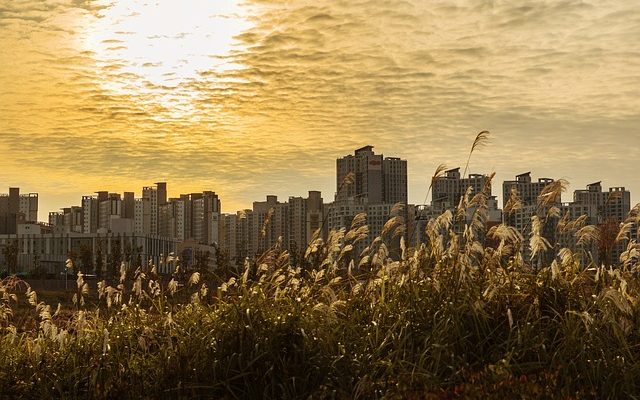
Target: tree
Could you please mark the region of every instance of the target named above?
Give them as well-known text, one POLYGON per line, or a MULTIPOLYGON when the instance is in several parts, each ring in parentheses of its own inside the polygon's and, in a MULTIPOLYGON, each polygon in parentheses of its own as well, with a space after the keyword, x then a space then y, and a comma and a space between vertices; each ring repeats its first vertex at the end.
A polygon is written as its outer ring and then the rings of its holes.
POLYGON ((613 253, 616 243, 616 239, 619 229, 619 225, 614 219, 609 219, 598 225, 598 238, 597 242, 599 259, 600 263, 606 267, 611 266, 614 260, 612 260, 613 253))
POLYGON ((180 265, 181 265, 183 269, 187 269, 191 267, 193 261, 192 258, 193 253, 193 249, 189 248, 184 248, 180 254, 180 265))
POLYGON ((98 245, 96 250, 96 254, 95 267, 96 277, 98 280, 102 279, 102 274, 104 267, 104 263, 102 251, 102 243, 98 240, 98 245))
POLYGON ((206 274, 209 269, 209 262, 211 255, 210 251, 195 250, 194 270, 195 269, 202 274, 206 274))
POLYGON ((215 250, 214 257, 215 255, 215 268, 220 270, 224 269, 228 269, 230 266, 230 260, 228 251, 221 249, 217 243, 214 243, 213 246, 215 250))
POLYGON ((74 276, 77 275, 78 271, 78 255, 74 250, 70 250, 67 254, 67 258, 71 260, 72 261, 73 269, 73 274, 74 276))
POLYGON ((126 275, 128 276, 132 276, 133 272, 133 270, 131 270, 133 255, 133 250, 130 243, 127 241, 125 241, 124 248, 123 256, 122 258, 126 265, 126 275))
POLYGON ((29 274, 34 278, 38 278, 42 279, 46 278, 47 273, 46 269, 41 266, 40 261, 40 256, 36 253, 33 258, 32 269, 29 274))
POLYGON ((17 263, 19 248, 17 240, 13 240, 6 245, 3 249, 3 254, 7 268, 7 273, 10 275, 16 273, 17 267, 17 263))
POLYGON ((83 243, 80 247, 80 251, 79 258, 82 265, 82 269, 85 274, 93 273, 94 271, 93 250, 92 252, 91 246, 83 243))
POLYGON ((107 257, 107 269, 108 277, 111 278, 115 277, 118 271, 118 269, 122 261, 122 255, 120 241, 119 239, 116 240, 112 239, 111 244, 111 250, 107 257))
POLYGON ((134 270, 138 268, 142 268, 142 246, 137 246, 133 248, 132 261, 132 263, 134 270))

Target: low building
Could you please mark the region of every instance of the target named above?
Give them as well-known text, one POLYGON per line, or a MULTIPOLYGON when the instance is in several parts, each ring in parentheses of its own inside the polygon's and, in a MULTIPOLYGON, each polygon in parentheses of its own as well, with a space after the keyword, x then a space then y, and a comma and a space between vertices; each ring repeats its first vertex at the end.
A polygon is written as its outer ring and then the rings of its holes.
POLYGON ((179 242, 154 235, 104 233, 81 233, 73 232, 59 233, 53 232, 47 233, 47 227, 39 224, 25 224, 20 226, 19 233, 0 235, 0 271, 7 272, 9 260, 5 259, 4 248, 8 246, 17 246, 18 253, 15 268, 11 273, 28 272, 38 268, 49 274, 57 275, 64 271, 66 260, 70 258, 75 260, 80 269, 89 266, 82 266, 81 256, 82 252, 90 252, 93 266, 99 263, 97 258, 102 257, 103 270, 106 270, 110 255, 118 254, 122 261, 147 268, 150 263, 156 265, 161 273, 169 273, 172 269, 165 262, 166 256, 172 253, 176 254, 179 242))

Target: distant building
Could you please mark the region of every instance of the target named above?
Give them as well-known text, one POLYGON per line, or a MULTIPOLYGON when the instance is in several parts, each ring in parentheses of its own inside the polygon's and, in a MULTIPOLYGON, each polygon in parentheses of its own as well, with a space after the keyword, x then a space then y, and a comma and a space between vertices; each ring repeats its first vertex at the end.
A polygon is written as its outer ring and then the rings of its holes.
MULTIPOLYGON (((99 199, 95 196, 83 196, 81 205, 83 212, 83 233, 96 233, 98 229, 99 225, 99 199)), ((49 223, 52 223, 51 218, 49 223)))
POLYGON ((23 214, 25 221, 30 222, 38 222, 38 193, 29 193, 27 194, 20 195, 19 200, 19 213, 23 214))
POLYGON ((110 226, 111 220, 114 218, 122 218, 122 202, 120 194, 116 193, 109 193, 106 199, 99 202, 99 216, 98 229, 102 229, 104 231, 110 231, 110 226))
MULTIPOLYGON (((515 180, 503 182, 503 222, 507 225, 513 227, 523 235, 522 252, 524 260, 529 260, 532 254, 529 241, 532 235, 532 218, 536 215, 540 217, 544 224, 540 235, 550 243, 548 244, 553 244, 557 242, 556 228, 557 218, 547 218, 546 215, 551 207, 561 208, 561 197, 559 194, 549 206, 543 207, 539 206, 538 201, 539 197, 547 186, 555 182, 555 179, 545 178, 539 178, 536 182, 532 181, 530 171, 516 176, 515 180), (506 206, 513 193, 520 202, 520 206, 516 210, 506 206)), ((551 258, 556 254, 553 250, 541 255, 538 261, 543 263, 550 262, 551 258)))
POLYGON ((308 198, 298 197, 289 197, 288 206, 288 216, 289 220, 288 225, 289 229, 288 236, 288 247, 292 252, 295 248, 300 252, 304 252, 308 244, 310 243, 315 232, 323 227, 324 213, 324 206, 320 191, 308 191, 308 198))
POLYGON ((149 197, 143 198, 134 199, 134 232, 138 234, 151 234, 151 205, 149 197))
POLYGON ((287 219, 288 204, 279 202, 276 195, 267 195, 266 201, 256 202, 253 203, 253 209, 247 213, 248 228, 247 249, 249 256, 260 254, 275 245, 279 238, 282 238, 285 246, 287 245, 288 231, 288 217, 287 219))
POLYGON ((243 237, 237 233, 239 216, 236 214, 221 214, 221 222, 219 226, 219 247, 227 256, 231 264, 234 265, 238 264, 238 244, 237 239, 243 237))
POLYGON ((84 229, 84 220, 83 207, 77 206, 72 206, 61 210, 60 212, 50 212, 48 218, 49 225, 58 233, 72 233, 70 232, 82 233, 84 229))
MULTIPOLYGON (((511 191, 514 190, 517 192, 519 198, 525 206, 536 206, 538 198, 546 186, 554 182, 554 179, 546 178, 539 178, 537 182, 532 181, 531 176, 531 172, 527 172, 516 176, 516 179, 512 181, 507 181, 503 182, 503 207, 508 202, 511 191)), ((561 199, 557 198, 557 205, 561 204, 561 199)))
POLYGON ((466 178, 462 178, 460 172, 460 168, 456 168, 445 171, 444 175, 435 179, 432 189, 432 205, 437 208, 452 209, 456 208, 460 202, 460 198, 464 195, 470 186, 472 189, 471 196, 482 193, 486 186, 486 196, 491 197, 491 186, 489 183, 489 177, 485 175, 475 174, 471 174, 466 178))
POLYGON ((148 215, 149 215, 148 222, 148 232, 146 232, 147 227, 146 224, 147 222, 143 215, 142 222, 143 228, 145 232, 154 235, 159 234, 159 227, 160 223, 159 216, 159 208, 163 206, 167 203, 167 184, 164 182, 159 182, 152 186, 147 186, 143 187, 142 194, 143 203, 148 203, 148 215))
MULTIPOLYGON (((489 175, 477 174, 469 174, 466 178, 461 176, 460 167, 448 170, 441 176, 434 180, 432 188, 432 199, 430 205, 413 205, 409 206, 408 218, 410 222, 408 228, 412 245, 429 242, 426 233, 427 224, 430 220, 438 217, 448 210, 455 214, 461 199, 470 187, 471 189, 468 201, 472 201, 475 195, 484 193, 486 202, 485 229, 477 239, 484 240, 484 234, 492 226, 502 223, 502 210, 498 208, 497 198, 492 195, 492 187, 489 175)), ((459 234, 464 233, 464 226, 471 223, 477 210, 477 205, 467 204, 463 224, 454 223, 452 229, 459 234)))
POLYGON ((247 257, 251 258, 264 252, 277 244, 281 239, 282 247, 290 252, 292 257, 298 257, 304 253, 315 232, 320 229, 326 230, 323 200, 320 191, 308 191, 308 198, 298 197, 289 197, 288 201, 283 203, 278 200, 277 196, 267 195, 265 201, 255 201, 252 208, 239 211, 235 214, 225 214, 220 216, 219 235, 219 245, 221 250, 227 254, 231 263, 236 264, 242 263, 247 257))
POLYGON ((407 161, 393 157, 384 158, 382 154, 375 154, 372 146, 365 146, 356 150, 353 155, 348 155, 338 159, 336 171, 337 185, 336 201, 352 198, 363 198, 365 202, 374 204, 391 203, 407 203, 408 192, 407 185, 407 161), (345 183, 345 177, 351 172, 355 175, 352 183, 345 183))
POLYGON ((110 193, 106 191, 98 191, 95 196, 82 196, 82 205, 65 208, 60 212, 49 213, 49 223, 57 233, 114 233, 158 236, 178 241, 193 240, 198 244, 211 245, 219 241, 220 201, 218 195, 211 191, 182 195, 178 198, 167 199, 166 183, 161 182, 151 186, 145 186, 142 190, 142 198, 135 198, 134 192, 124 192, 123 197, 118 193, 110 193))
MULTIPOLYGON (((380 234, 385 223, 392 217, 391 212, 394 208, 398 210, 399 216, 406 220, 408 191, 407 182, 407 161, 396 157, 387 157, 373 152, 373 146, 368 145, 355 150, 353 155, 348 155, 338 159, 336 163, 336 194, 334 202, 324 207, 329 230, 349 229, 353 218, 360 213, 366 213, 369 232, 367 240, 359 242, 355 247, 351 255, 356 255, 367 246, 380 234), (352 182, 347 181, 346 176, 351 173, 353 174, 352 182), (399 202, 400 206, 396 207, 399 202)), ((398 236, 395 240, 400 241, 398 236)))
POLYGON ((595 212, 595 222, 600 223, 610 220, 620 223, 625 220, 631 209, 631 205, 630 192, 623 187, 611 187, 607 192, 603 192, 601 182, 597 182, 587 185, 587 189, 574 191, 574 203, 581 204, 590 207, 591 213, 595 212))
POLYGON ((0 194, 0 234, 7 234, 16 233, 18 224, 26 222, 36 222, 38 217, 38 193, 31 193, 20 195, 20 188, 9 188, 9 194, 0 194))
POLYGON ((0 269, 6 268, 6 262, 2 249, 14 243, 18 246, 17 268, 15 272, 28 272, 38 267, 50 274, 60 275, 65 269, 65 261, 69 258, 73 258, 80 269, 89 272, 81 265, 80 256, 84 245, 91 251, 93 258, 93 265, 96 265, 96 258, 100 253, 103 258, 102 263, 104 272, 107 267, 109 256, 115 247, 119 247, 122 261, 128 262, 132 265, 138 263, 145 269, 149 263, 156 265, 160 273, 170 273, 173 267, 165 262, 166 256, 172 253, 176 254, 178 247, 178 242, 170 239, 147 235, 106 233, 107 234, 71 232, 67 233, 46 233, 46 226, 35 224, 21 224, 21 232, 16 234, 0 234, 0 269))
MULTIPOLYGON (((587 185, 586 189, 574 191, 573 202, 564 205, 563 210, 570 212, 570 218, 575 219, 581 215, 587 215, 586 224, 596 225, 600 226, 601 237, 599 242, 591 246, 592 255, 597 262, 617 263, 622 252, 626 250, 627 243, 612 243, 619 230, 619 225, 626 220, 631 208, 630 192, 623 187, 613 187, 604 192, 600 181, 587 185), (605 242, 610 242, 613 246, 610 250, 610 254, 599 254, 599 249, 605 242)), ((575 250, 575 236, 564 240, 564 245, 575 250)), ((631 238, 635 237, 632 232, 631 238)))

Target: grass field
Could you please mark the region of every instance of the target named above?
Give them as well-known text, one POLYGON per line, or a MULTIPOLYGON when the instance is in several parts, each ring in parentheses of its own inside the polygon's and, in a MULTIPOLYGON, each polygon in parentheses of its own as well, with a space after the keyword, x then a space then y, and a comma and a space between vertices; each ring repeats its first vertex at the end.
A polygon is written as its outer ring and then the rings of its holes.
MULTIPOLYGON (((425 244, 405 246, 406 225, 400 207, 377 238, 358 255, 353 246, 368 237, 367 215, 356 215, 348 229, 330 232, 325 239, 317 232, 297 265, 280 243, 239 267, 222 265, 213 272, 176 270, 172 277, 159 277, 153 268, 131 271, 123 264, 119 275, 90 288, 80 273, 71 293, 35 292, 19 279, 10 277, 0 282, 0 397, 11 398, 289 398, 413 398, 417 399, 556 398, 567 399, 640 398, 640 286, 638 280, 638 246, 632 236, 640 221, 640 205, 636 206, 612 238, 598 226, 585 225, 585 219, 567 220, 554 205, 565 184, 556 181, 542 192, 528 239, 506 224, 486 229, 487 195, 466 193, 458 207, 428 221, 425 244), (615 264, 595 263, 591 249, 604 246, 627 246, 615 264), (562 247, 555 237, 574 237, 574 248, 562 247), (553 237, 543 236, 550 226, 557 232, 553 237), (474 210, 470 222, 465 218, 469 209, 474 210)), ((506 214, 519 207, 516 197, 505 206, 506 214)))
POLYGON ((1 285, 0 392, 5 397, 129 398, 160 397, 259 398, 617 398, 640 395, 639 287, 634 262, 637 249, 630 243, 627 263, 614 268, 588 264, 581 253, 562 248, 551 264, 535 271, 521 256, 518 236, 499 232, 507 227, 496 228, 486 234, 497 241, 497 247, 483 247, 478 240, 482 225, 468 228, 463 236, 451 235, 456 218, 450 213, 431 221, 428 227, 429 243, 408 250, 401 241, 401 259, 393 260, 385 243, 404 222, 395 217, 380 237, 360 255, 352 255, 353 244, 366 236, 366 216, 358 216, 349 231, 333 231, 326 240, 317 237, 307 250, 304 269, 290 263, 289 254, 278 245, 242 268, 221 270, 206 279, 198 273, 179 274, 163 285, 153 271, 130 271, 110 286, 101 282, 97 291, 89 290, 81 276, 76 284, 75 301, 68 301, 72 294, 30 292, 8 277, 1 285))

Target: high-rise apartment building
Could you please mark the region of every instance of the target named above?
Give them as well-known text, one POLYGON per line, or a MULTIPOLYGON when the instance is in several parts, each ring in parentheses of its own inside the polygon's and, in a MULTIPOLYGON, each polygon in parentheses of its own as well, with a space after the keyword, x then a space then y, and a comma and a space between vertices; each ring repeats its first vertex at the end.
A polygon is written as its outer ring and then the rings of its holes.
POLYGON ((155 235, 159 235, 159 207, 164 206, 167 202, 167 186, 165 182, 158 182, 153 186, 144 186, 142 192, 142 198, 149 203, 149 234, 155 235))
POLYGON ((407 204, 408 198, 407 161, 394 157, 387 157, 382 161, 383 173, 384 203, 391 204, 400 203, 407 204))
POLYGON ((221 208, 220 200, 217 194, 211 191, 204 191, 200 193, 181 194, 179 198, 170 198, 167 203, 159 207, 159 235, 174 238, 181 241, 191 239, 200 244, 212 245, 214 243, 218 243, 219 239, 220 210, 221 208))
POLYGON ((315 232, 319 229, 326 228, 323 224, 325 210, 321 193, 317 191, 309 191, 307 198, 290 196, 287 202, 279 202, 276 195, 268 195, 264 201, 257 201, 253 203, 252 209, 241 210, 234 214, 225 214, 220 217, 218 245, 229 257, 230 262, 237 264, 242 263, 245 258, 256 256, 273 247, 281 239, 283 248, 289 250, 294 259, 304 253, 315 232))
POLYGON ((366 213, 369 230, 368 240, 356 244, 353 254, 357 253, 366 246, 379 234, 387 220, 393 217, 391 211, 396 203, 403 204, 401 216, 406 219, 408 191, 407 186, 407 161, 396 157, 387 157, 373 152, 373 146, 368 145, 355 150, 354 154, 337 159, 336 180, 337 185, 335 201, 326 207, 328 230, 348 229, 354 217, 360 213, 366 213), (349 173, 354 173, 351 181, 345 179, 349 173))
POLYGON ((9 193, 0 195, 0 233, 11 234, 15 234, 17 231, 18 216, 19 208, 19 188, 10 188, 9 193))
POLYGON ((26 222, 36 222, 38 217, 38 193, 31 193, 20 195, 20 188, 9 188, 9 194, 0 194, 0 233, 12 234, 17 232, 17 225, 26 222))
MULTIPOLYGON (((540 234, 544 238, 551 244, 556 243, 559 239, 556 230, 558 218, 551 218, 547 215, 549 208, 554 207, 561 208, 562 204, 560 195, 553 199, 548 206, 543 207, 538 205, 538 199, 547 186, 555 182, 555 179, 545 178, 540 178, 535 182, 532 180, 530 171, 516 176, 515 180, 503 182, 503 206, 505 210, 503 218, 505 224, 513 227, 520 232, 524 239, 522 249, 523 257, 527 260, 531 258, 531 250, 529 241, 532 236, 533 217, 538 216, 543 223, 540 234), (509 202, 512 192, 519 199, 520 205, 516 210, 506 206, 509 202)), ((537 263, 550 262, 550 258, 556 253, 550 251, 540 255, 537 263)))
POLYGON ((124 192, 122 202, 122 218, 131 219, 135 219, 135 192, 124 192))
POLYGON ((160 228, 160 235, 162 236, 174 238, 183 242, 188 236, 185 230, 185 212, 186 200, 179 198, 170 198, 166 205, 160 207, 160 219, 161 223, 160 228))
POLYGON ((456 168, 445 171, 444 175, 435 179, 432 189, 432 205, 438 208, 449 209, 457 207, 461 198, 471 186, 472 189, 471 196, 480 193, 484 190, 487 197, 491 197, 491 186, 488 175, 474 174, 469 174, 468 178, 462 178, 460 172, 460 168, 456 168))
POLYGON ((238 236, 237 231, 238 214, 223 214, 221 217, 221 222, 219 226, 219 249, 226 253, 229 261, 232 265, 236 265, 238 263, 237 254, 237 240, 238 236))
MULTIPOLYGON (((531 221, 532 216, 547 211, 538 209, 538 199, 540 195, 546 187, 554 182, 554 179, 546 178, 539 178, 537 182, 532 181, 530 171, 516 176, 516 180, 503 182, 503 207, 508 204, 512 191, 513 191, 521 203, 522 207, 516 210, 510 211, 504 214, 504 222, 508 225, 515 227, 518 230, 527 238, 530 233, 531 221)), ((554 206, 561 207, 561 199, 559 195, 554 201, 554 206)))
POLYGON ((324 219, 324 206, 321 192, 317 191, 308 191, 308 198, 298 197, 289 197, 288 206, 288 242, 287 244, 290 251, 297 250, 298 253, 305 251, 315 232, 319 229, 323 228, 322 224, 324 219))
POLYGON ((20 195, 19 200, 19 212, 24 216, 24 220, 28 222, 37 222, 38 218, 38 193, 29 193, 28 194, 20 195))
POLYGON ((143 197, 134 200, 134 232, 138 234, 150 234, 151 230, 151 206, 149 197, 143 197))
POLYGON ((365 202, 374 204, 385 203, 407 203, 407 160, 391 157, 384 158, 382 154, 375 154, 371 145, 356 149, 354 154, 337 159, 337 182, 336 201, 352 198, 363 198, 365 202), (345 177, 351 172, 355 175, 352 183, 345 182, 345 177))
POLYGON ((84 220, 83 207, 79 206, 73 206, 71 207, 64 208, 59 212, 50 212, 48 216, 48 222, 55 233, 84 233, 84 220))
MULTIPOLYGON (((588 217, 587 223, 600 226, 600 241, 594 244, 592 250, 594 257, 598 262, 617 263, 622 252, 626 250, 626 242, 614 243, 620 225, 626 220, 631 209, 630 192, 623 187, 612 187, 607 191, 603 191, 600 181, 587 185, 586 189, 574 191, 574 202, 567 205, 571 209, 581 209, 588 217)), ((571 238, 568 243, 570 248, 575 246, 575 238, 571 238)))
POLYGON ((191 237, 199 243, 210 245, 219 241, 218 233, 220 218, 220 201, 218 197, 214 192, 208 191, 204 191, 203 193, 191 194, 191 226, 192 228, 191 237))
POLYGON ((150 218, 149 221, 149 234, 156 235, 158 234, 158 224, 159 220, 158 205, 158 186, 147 186, 143 188, 142 193, 142 197, 149 205, 150 218))
POLYGON ((120 194, 116 193, 109 193, 106 199, 99 202, 98 212, 99 214, 99 218, 98 229, 102 229, 106 231, 110 230, 111 220, 115 218, 122 218, 122 200, 120 194))
MULTIPOLYGON (((507 181, 503 182, 503 206, 508 202, 511 191, 515 189, 519 198, 524 205, 531 206, 537 205, 537 201, 544 188, 555 181, 554 179, 546 178, 539 178, 537 182, 532 181, 531 176, 531 172, 527 172, 516 176, 516 179, 512 181, 507 181)), ((559 206, 562 200, 558 198, 556 202, 559 206)))
POLYGON ((619 223, 625 220, 631 209, 631 205, 630 192, 623 187, 613 187, 603 193, 601 182, 596 182, 588 185, 586 189, 574 191, 574 203, 577 203, 593 207, 593 211, 595 211, 595 221, 598 223, 606 222, 608 219, 619 223))
POLYGON ((83 196, 81 205, 83 212, 84 219, 83 224, 83 233, 96 233, 97 231, 99 222, 98 217, 98 210, 99 206, 98 199, 94 196, 83 196))
POLYGON ((288 234, 288 217, 287 219, 288 204, 279 202, 276 195, 267 195, 266 201, 254 202, 252 211, 247 214, 247 221, 249 225, 249 234, 248 251, 250 256, 262 253, 276 244, 277 240, 282 237, 286 241, 288 234))

